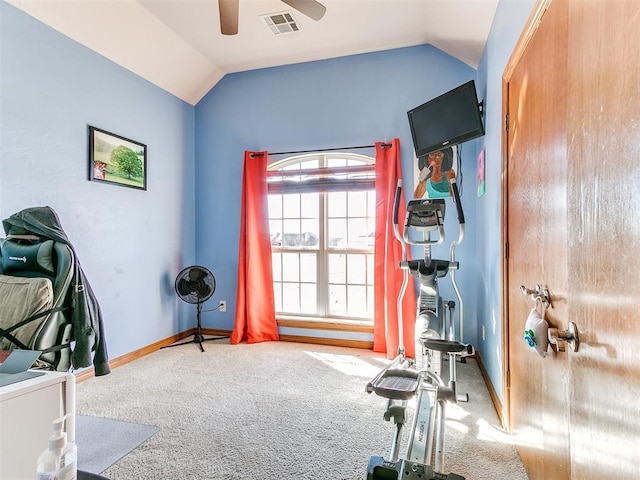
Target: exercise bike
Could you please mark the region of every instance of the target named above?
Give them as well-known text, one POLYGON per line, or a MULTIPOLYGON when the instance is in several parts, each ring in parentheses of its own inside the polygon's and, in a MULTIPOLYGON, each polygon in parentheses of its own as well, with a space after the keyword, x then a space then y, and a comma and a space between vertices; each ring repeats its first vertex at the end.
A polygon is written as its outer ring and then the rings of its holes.
POLYGON ((399 339, 398 356, 366 385, 366 391, 388 399, 384 419, 396 424, 388 459, 378 456, 371 456, 368 466, 367 480, 428 480, 432 479, 465 480, 462 476, 452 473, 444 474, 444 433, 446 404, 468 400, 468 395, 458 396, 456 385, 456 358, 473 353, 473 347, 457 340, 454 318, 455 301, 443 301, 439 294, 438 279, 449 274, 460 308, 458 319, 460 335, 462 339, 463 303, 454 275, 459 266, 455 258, 455 249, 464 239, 464 216, 456 181, 451 179, 451 188, 458 213, 459 238, 451 243, 449 260, 431 259, 431 246, 442 244, 445 239, 444 225, 445 199, 412 200, 408 203, 402 236, 399 231, 398 212, 402 189, 402 179, 397 182, 393 216, 394 232, 402 247, 402 260, 399 267, 403 270, 403 281, 397 304, 399 339), (403 340, 402 303, 410 274, 418 279, 420 287, 415 328, 416 353, 414 359, 406 358, 403 340), (415 398, 415 407, 404 458, 400 458, 399 453, 406 418, 407 403, 415 398), (423 245, 424 259, 407 261, 407 245, 423 245), (446 385, 441 377, 442 357, 446 354, 449 361, 449 380, 446 385), (422 240, 411 240, 410 229, 422 233, 422 240))

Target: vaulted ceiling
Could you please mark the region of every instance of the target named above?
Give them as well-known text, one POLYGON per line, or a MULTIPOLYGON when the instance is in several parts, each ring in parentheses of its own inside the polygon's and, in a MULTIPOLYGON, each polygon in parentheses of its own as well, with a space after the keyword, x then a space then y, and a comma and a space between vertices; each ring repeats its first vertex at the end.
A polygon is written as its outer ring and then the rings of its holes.
POLYGON ((237 35, 229 36, 220 34, 218 0, 6 0, 11 4, 60 32, 189 103, 195 105, 225 74, 236 72, 423 44, 431 44, 474 68, 478 66, 499 0, 320 0, 327 12, 319 21, 314 21, 279 0, 239 0, 239 30, 237 35), (261 16, 288 12, 296 23, 298 31, 275 35, 261 16))

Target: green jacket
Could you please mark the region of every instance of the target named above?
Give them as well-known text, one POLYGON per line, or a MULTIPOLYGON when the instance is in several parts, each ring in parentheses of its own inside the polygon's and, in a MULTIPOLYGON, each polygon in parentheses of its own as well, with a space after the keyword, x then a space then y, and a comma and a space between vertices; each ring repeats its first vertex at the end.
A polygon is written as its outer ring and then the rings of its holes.
POLYGON ((73 326, 75 343, 71 357, 73 368, 91 367, 93 351, 93 364, 96 377, 110 373, 102 316, 98 302, 80 264, 74 249, 63 230, 57 214, 50 206, 28 208, 14 214, 2 221, 6 235, 31 234, 63 243, 69 246, 73 254, 75 269, 72 283, 73 287, 70 317, 73 326))

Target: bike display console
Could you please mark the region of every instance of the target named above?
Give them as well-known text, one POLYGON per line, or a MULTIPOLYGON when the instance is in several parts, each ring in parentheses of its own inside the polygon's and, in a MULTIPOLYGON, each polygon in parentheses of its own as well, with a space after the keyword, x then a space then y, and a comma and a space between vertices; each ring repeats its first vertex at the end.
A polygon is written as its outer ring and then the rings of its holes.
POLYGON ((465 477, 452 473, 446 474, 434 472, 431 466, 405 460, 400 460, 396 462, 385 461, 383 457, 375 456, 370 458, 368 467, 367 480, 465 480, 465 477))

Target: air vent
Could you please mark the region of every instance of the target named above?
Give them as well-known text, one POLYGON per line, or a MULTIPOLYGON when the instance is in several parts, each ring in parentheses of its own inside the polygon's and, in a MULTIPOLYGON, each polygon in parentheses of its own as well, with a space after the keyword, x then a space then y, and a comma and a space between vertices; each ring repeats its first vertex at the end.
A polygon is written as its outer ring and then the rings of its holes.
POLYGON ((297 32, 299 28, 291 12, 283 12, 279 13, 271 14, 261 16, 261 17, 267 26, 274 35, 278 35, 297 32))

